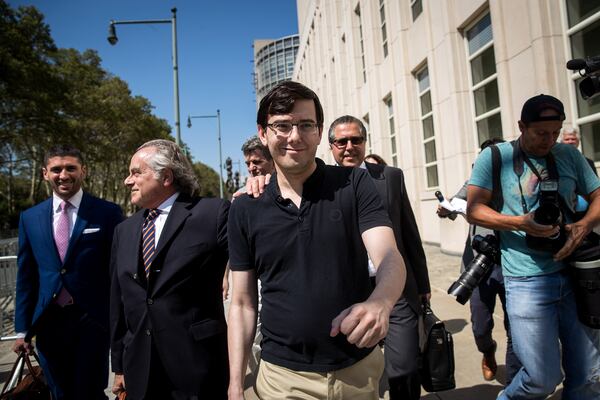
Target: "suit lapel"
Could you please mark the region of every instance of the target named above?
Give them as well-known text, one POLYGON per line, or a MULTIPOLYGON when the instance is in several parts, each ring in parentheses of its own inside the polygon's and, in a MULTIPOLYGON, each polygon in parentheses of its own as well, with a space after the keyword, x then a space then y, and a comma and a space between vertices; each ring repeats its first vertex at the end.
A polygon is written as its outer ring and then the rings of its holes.
POLYGON ((41 237, 47 239, 48 253, 54 257, 54 262, 60 270, 61 264, 60 257, 54 240, 53 219, 54 210, 53 209, 53 200, 51 196, 48 200, 40 205, 41 206, 39 210, 40 214, 40 227, 41 237))
MULTIPOLYGON (((156 250, 155 261, 164 259, 160 253, 167 251, 170 247, 169 245, 181 226, 189 216, 191 213, 189 209, 191 205, 191 201, 188 196, 180 195, 172 206, 160 236, 156 250)), ((178 266, 172 265, 167 266, 163 264, 158 267, 162 270, 156 277, 151 289, 154 293, 160 286, 165 280, 169 276, 175 271, 172 270, 178 266)))
POLYGON ((88 194, 83 193, 82 199, 78 210, 75 225, 69 241, 69 244, 66 255, 65 254, 64 264, 66 264, 74 250, 73 250, 77 243, 83 231, 88 224, 90 215, 93 210, 91 206, 92 200, 88 194))

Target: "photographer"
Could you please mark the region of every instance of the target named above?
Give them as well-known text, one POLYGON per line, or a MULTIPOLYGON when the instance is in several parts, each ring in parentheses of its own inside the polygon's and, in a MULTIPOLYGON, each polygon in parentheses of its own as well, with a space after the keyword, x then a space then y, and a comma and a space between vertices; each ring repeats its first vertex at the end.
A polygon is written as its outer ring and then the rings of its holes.
POLYGON ((498 398, 503 399, 540 399, 550 395, 562 381, 561 362, 566 375, 562 398, 582 400, 598 399, 600 395, 599 375, 600 371, 599 331, 585 327, 577 318, 573 289, 568 277, 564 261, 600 221, 600 180, 593 173, 582 155, 572 145, 556 144, 565 116, 563 104, 552 96, 540 95, 527 100, 523 106, 519 123, 521 135, 515 142, 499 144, 499 179, 495 179, 491 148, 483 151, 477 159, 469 182, 467 216, 470 223, 499 231, 502 268, 505 282, 507 310, 510 321, 514 350, 523 366, 498 398), (560 207, 563 221, 544 224, 537 222, 547 216, 535 211, 543 204, 545 210, 550 202, 560 207), (590 204, 587 214, 579 221, 573 222, 572 218, 577 194, 585 196, 590 204), (497 211, 491 207, 498 204, 496 195, 501 192, 502 205, 497 211))
MULTIPOLYGON (((493 315, 497 297, 500 299, 504 313, 504 324, 507 339, 506 356, 506 385, 509 385, 513 377, 522 366, 513 351, 508 318, 505 306, 505 291, 501 265, 495 264, 490 272, 473 291, 470 300, 471 321, 473 334, 477 348, 483 354, 481 366, 483 378, 488 381, 494 379, 497 371, 497 366, 495 355, 497 345, 492 335, 494 324, 493 315)), ((490 230, 476 225, 470 225, 469 232, 462 257, 461 273, 468 267, 475 257, 475 251, 472 246, 472 238, 476 235, 486 236, 494 233, 490 230)), ((504 142, 501 138, 493 138, 482 142, 481 147, 482 152, 488 146, 504 142)), ((467 201, 467 181, 461 188, 453 197, 467 201)), ((450 211, 438 205, 437 215, 441 218, 445 218, 451 215, 450 211)))

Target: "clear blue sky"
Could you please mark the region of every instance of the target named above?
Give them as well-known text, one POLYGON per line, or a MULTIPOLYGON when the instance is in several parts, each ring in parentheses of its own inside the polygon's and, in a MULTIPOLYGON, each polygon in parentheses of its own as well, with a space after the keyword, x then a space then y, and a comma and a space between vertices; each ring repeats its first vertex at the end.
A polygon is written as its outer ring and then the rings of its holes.
MULTIPOLYGON (((241 0, 219 1, 197 0, 162 1, 157 0, 8 0, 10 6, 33 5, 44 14, 54 40, 60 48, 95 49, 102 59, 103 68, 126 81, 134 95, 141 95, 149 99, 155 108, 153 114, 168 121, 175 136, 171 50, 171 24, 117 25, 118 45, 112 46, 106 41, 110 19, 122 20, 171 19, 171 8, 177 7, 177 21, 181 130, 182 139, 190 148, 194 161, 202 161, 218 171, 217 119, 192 119, 192 129, 186 126, 187 115, 215 115, 218 108, 221 112, 223 161, 229 155, 234 161, 243 160, 240 148, 245 139, 256 133, 256 104, 252 80, 253 64, 253 43, 255 39, 276 38, 298 33, 296 3, 292 0, 241 0)), ((242 176, 246 170, 242 165, 242 176)))

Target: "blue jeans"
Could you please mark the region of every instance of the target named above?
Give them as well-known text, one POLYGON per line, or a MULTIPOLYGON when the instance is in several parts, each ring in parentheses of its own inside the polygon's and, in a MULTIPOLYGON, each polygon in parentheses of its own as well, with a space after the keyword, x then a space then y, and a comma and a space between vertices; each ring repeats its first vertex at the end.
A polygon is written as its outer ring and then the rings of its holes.
POLYGON ((562 400, 591 400, 600 398, 600 330, 593 330, 580 323, 577 317, 574 295, 569 277, 562 273, 558 272, 546 275, 531 277, 505 277, 507 308, 510 321, 514 350, 523 366, 498 399, 544 399, 553 392, 563 379, 561 368, 561 348, 562 350, 562 366, 565 372, 562 400))

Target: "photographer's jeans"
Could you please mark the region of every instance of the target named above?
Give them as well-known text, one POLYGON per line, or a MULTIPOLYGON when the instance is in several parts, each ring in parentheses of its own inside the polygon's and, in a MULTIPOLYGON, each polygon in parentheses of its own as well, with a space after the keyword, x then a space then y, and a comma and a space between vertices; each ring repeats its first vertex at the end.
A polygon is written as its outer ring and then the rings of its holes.
POLYGON ((594 330, 586 327, 578 321, 574 296, 568 275, 558 272, 552 274, 534 277, 505 277, 506 297, 514 350, 523 365, 510 384, 498 398, 503 399, 546 399, 562 381, 561 364, 561 347, 563 367, 565 373, 562 400, 591 400, 600 398, 600 330, 594 330))

